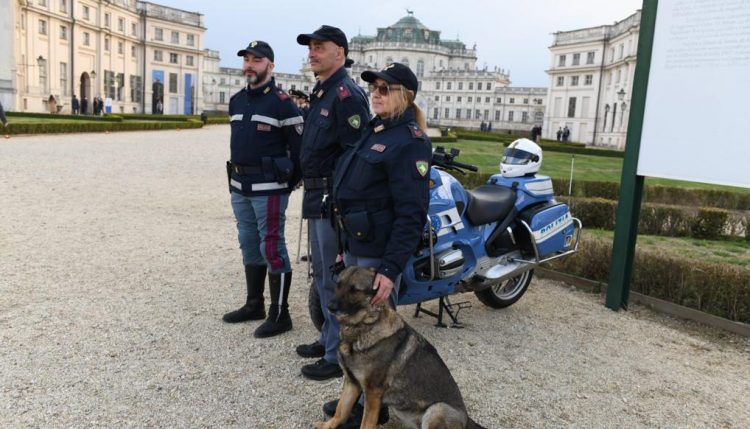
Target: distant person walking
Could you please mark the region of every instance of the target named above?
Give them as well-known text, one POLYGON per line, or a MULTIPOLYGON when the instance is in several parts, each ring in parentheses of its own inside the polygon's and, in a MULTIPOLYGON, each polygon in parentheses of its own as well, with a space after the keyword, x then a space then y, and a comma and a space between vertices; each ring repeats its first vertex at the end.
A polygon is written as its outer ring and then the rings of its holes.
POLYGON ((567 142, 569 139, 570 135, 570 131, 568 127, 566 125, 563 130, 563 135, 562 137, 564 142, 567 142))
POLYGON ((561 126, 556 133, 556 139, 558 142, 561 141, 563 132, 561 126))
POLYGON ((0 103, 0 121, 2 121, 4 127, 8 127, 8 123, 4 109, 1 102, 0 103))
POLYGON ((77 115, 80 113, 80 104, 78 99, 75 94, 72 97, 71 107, 72 109, 72 114, 77 115))
POLYGON ((81 102, 81 113, 82 115, 86 115, 88 110, 88 100, 86 96, 84 96, 81 102))

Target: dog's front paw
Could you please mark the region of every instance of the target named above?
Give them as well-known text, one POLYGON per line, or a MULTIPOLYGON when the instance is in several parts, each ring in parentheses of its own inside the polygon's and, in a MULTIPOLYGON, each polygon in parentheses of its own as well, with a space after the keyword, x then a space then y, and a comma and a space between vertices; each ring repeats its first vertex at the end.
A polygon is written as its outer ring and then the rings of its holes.
POLYGON ((320 421, 315 423, 313 427, 315 428, 313 429, 334 429, 328 422, 330 422, 330 419, 327 423, 326 421, 320 421))

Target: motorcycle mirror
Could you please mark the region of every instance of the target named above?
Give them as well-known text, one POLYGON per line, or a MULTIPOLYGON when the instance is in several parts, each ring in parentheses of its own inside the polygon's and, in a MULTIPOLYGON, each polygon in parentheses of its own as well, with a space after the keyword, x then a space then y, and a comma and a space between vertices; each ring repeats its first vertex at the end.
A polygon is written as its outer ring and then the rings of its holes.
POLYGON ((456 148, 451 148, 450 153, 453 157, 459 156, 460 150, 456 148))

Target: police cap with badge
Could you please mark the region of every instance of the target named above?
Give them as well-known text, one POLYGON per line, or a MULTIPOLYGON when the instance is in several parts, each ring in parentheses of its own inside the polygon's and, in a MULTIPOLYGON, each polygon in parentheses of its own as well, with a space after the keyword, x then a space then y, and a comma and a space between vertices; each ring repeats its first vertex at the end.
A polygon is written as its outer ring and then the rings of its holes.
POLYGON ((407 89, 413 91, 416 96, 418 88, 418 82, 417 78, 410 68, 400 63, 392 63, 384 69, 380 71, 366 71, 361 74, 361 78, 368 83, 374 83, 377 78, 381 79, 391 84, 400 84, 407 89))
POLYGON ((256 57, 263 58, 267 58, 270 62, 274 63, 274 53, 271 47, 268 43, 259 40, 255 40, 250 42, 246 48, 238 51, 236 55, 241 57, 247 54, 250 54, 256 57))
POLYGON ((348 56, 349 49, 348 46, 348 42, 346 36, 342 30, 336 27, 325 25, 323 25, 312 33, 306 34, 299 34, 297 37, 298 44, 308 46, 311 40, 324 41, 330 41, 340 47, 344 48, 345 56, 348 56))

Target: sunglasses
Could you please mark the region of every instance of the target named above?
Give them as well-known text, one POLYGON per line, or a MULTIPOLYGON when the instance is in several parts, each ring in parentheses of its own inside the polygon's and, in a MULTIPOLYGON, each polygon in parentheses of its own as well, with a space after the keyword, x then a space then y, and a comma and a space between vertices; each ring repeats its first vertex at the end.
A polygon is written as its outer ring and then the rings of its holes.
POLYGON ((378 85, 371 83, 367 86, 371 95, 377 93, 382 96, 388 96, 391 90, 402 90, 403 87, 399 85, 378 85))

